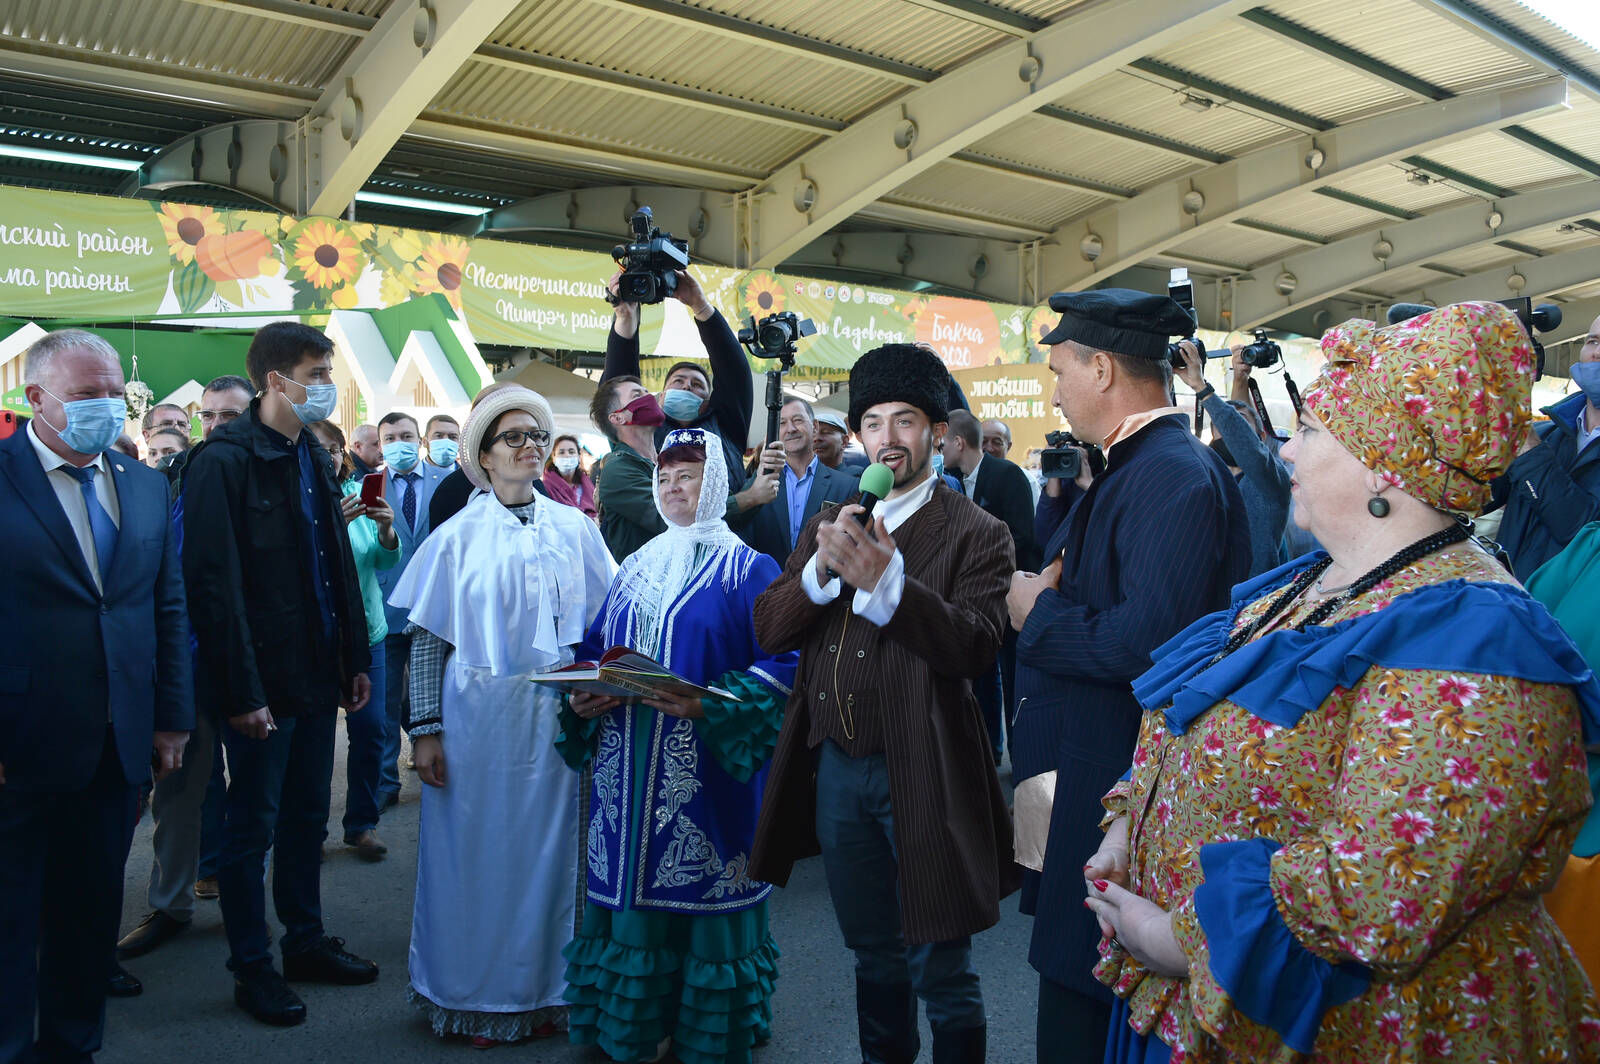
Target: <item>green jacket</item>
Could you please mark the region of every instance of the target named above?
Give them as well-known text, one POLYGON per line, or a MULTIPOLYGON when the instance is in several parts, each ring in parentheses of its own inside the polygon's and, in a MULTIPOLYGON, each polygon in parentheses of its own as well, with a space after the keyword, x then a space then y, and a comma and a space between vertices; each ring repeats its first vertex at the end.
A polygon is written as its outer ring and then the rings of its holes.
MULTIPOLYGON (((400 556, 398 546, 392 550, 379 544, 377 524, 371 518, 363 516, 348 524, 347 532, 353 554, 366 618, 368 645, 374 646, 383 641, 388 633, 383 597, 376 575, 377 570, 391 568, 398 563, 400 556)), ((359 492, 361 488, 360 477, 347 482, 342 488, 345 495, 359 492)))

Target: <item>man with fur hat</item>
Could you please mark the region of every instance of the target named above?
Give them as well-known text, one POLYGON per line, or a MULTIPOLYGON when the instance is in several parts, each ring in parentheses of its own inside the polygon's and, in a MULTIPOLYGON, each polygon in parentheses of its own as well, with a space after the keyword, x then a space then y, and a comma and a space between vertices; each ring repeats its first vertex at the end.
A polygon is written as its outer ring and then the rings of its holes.
POLYGON ((895 343, 867 352, 851 370, 849 420, 871 458, 891 470, 893 486, 864 528, 860 506, 830 507, 808 522, 782 576, 755 602, 756 637, 767 652, 801 651, 800 667, 772 764, 751 858, 751 875, 782 886, 796 860, 821 852, 842 937, 855 954, 858 1025, 863 1060, 875 1064, 909 1064, 918 1057, 917 999, 926 1002, 935 1062, 953 1064, 985 1060, 986 1019, 977 975, 970 960, 970 936, 998 922, 999 899, 1016 888, 1008 811, 996 776, 972 682, 993 667, 1005 623, 1004 597, 1015 555, 1007 528, 934 475, 930 460, 947 418, 950 377, 939 357, 927 349, 895 343))
POLYGON ((1168 339, 1193 329, 1187 313, 1170 298, 1121 289, 1052 295, 1049 306, 1064 316, 1044 340, 1057 381, 1053 400, 1079 438, 1106 450, 1106 470, 1096 478, 1085 463, 1076 482, 1040 501, 1040 527, 1056 529, 1044 548, 1044 572, 1015 574, 1008 602, 1011 624, 1019 632, 1013 758, 1019 862, 1024 863, 1023 910, 1036 915, 1029 961, 1041 974, 1036 1058, 1042 1062, 1100 1058, 1112 999, 1092 976, 1101 932, 1083 903, 1084 863, 1100 847, 1100 798, 1129 766, 1141 717, 1130 683, 1151 666, 1151 652, 1198 617, 1228 605, 1231 586, 1246 577, 1251 556, 1247 514, 1238 488, 1223 462, 1195 437, 1182 410, 1169 405, 1168 339))

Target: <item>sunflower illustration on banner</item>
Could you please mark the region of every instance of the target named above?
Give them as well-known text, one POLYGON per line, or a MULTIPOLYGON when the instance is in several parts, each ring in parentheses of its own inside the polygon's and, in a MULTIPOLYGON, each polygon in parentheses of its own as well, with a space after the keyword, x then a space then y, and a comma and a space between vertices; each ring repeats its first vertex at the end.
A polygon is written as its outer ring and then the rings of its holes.
POLYGON ((1061 315, 1050 309, 1048 305, 1041 305, 1032 309, 1027 315, 1023 339, 1025 346, 1026 362, 1043 362, 1048 360, 1049 350, 1041 345, 1040 341, 1060 323, 1061 315))
POLYGON ((771 273, 764 271, 752 271, 746 275, 741 285, 741 294, 739 302, 744 314, 760 319, 785 309, 785 293, 781 284, 771 273))
POLYGON ((217 211, 210 207, 176 203, 153 204, 173 263, 171 283, 178 309, 186 313, 199 311, 218 298, 227 306, 240 307, 262 299, 251 280, 275 276, 282 271, 275 243, 282 231, 278 217, 257 212, 217 211))
POLYGON ((443 293, 458 314, 462 312, 461 287, 470 247, 465 239, 447 234, 436 234, 424 242, 420 258, 417 262, 418 284, 416 290, 419 294, 443 293))
POLYGON ((295 285, 295 309, 311 309, 330 305, 339 309, 352 309, 359 301, 355 285, 368 265, 368 256, 362 248, 362 238, 372 226, 359 226, 335 219, 318 217, 307 219, 291 227, 287 233, 285 250, 290 281, 295 285))

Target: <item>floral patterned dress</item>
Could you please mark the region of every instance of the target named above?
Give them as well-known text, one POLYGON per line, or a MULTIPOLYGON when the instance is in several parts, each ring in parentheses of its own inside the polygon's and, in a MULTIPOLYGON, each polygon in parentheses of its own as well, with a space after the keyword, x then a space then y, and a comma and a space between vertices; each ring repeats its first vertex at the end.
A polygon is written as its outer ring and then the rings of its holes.
MULTIPOLYGON (((1104 942, 1096 976, 1125 1001, 1113 1040, 1145 1047, 1126 1056, 1148 1060, 1152 1033, 1180 1061, 1600 1061, 1600 1008, 1582 970, 1539 898, 1554 883, 1591 802, 1575 687, 1504 674, 1383 665, 1383 657, 1413 667, 1419 654, 1409 645, 1353 670, 1293 720, 1256 702, 1254 713, 1224 696, 1175 725, 1171 707, 1146 714, 1130 774, 1105 797, 1108 818, 1129 815, 1132 890, 1174 914, 1174 929, 1191 965, 1185 980, 1156 976, 1111 941, 1104 942)), ((1324 623, 1354 639, 1380 610, 1406 617, 1408 594, 1431 585, 1434 601, 1463 587, 1526 600, 1513 580, 1481 550, 1465 545, 1424 559, 1344 606, 1324 623)), ((1293 564, 1255 583, 1255 600, 1212 624, 1216 641, 1255 620, 1297 573, 1293 564)), ((1436 641, 1481 639, 1468 660, 1493 658, 1496 643, 1530 658, 1506 626, 1474 634, 1444 624, 1424 637, 1436 641)), ((1309 659, 1272 663, 1264 656, 1254 681, 1288 691, 1322 666, 1309 659)), ((1302 598, 1239 655, 1283 633, 1320 604, 1302 598)), ((1558 648, 1563 665, 1525 670, 1547 681, 1569 667, 1592 699, 1593 677, 1558 648)))

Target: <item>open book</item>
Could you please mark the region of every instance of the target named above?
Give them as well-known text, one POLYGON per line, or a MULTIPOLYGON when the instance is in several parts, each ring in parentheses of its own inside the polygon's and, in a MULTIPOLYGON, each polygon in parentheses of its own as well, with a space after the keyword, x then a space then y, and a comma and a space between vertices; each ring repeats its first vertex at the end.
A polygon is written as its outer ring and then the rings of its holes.
POLYGON ((707 697, 737 701, 733 695, 718 688, 699 686, 676 674, 651 658, 619 645, 608 650, 598 662, 579 661, 561 669, 531 677, 534 683, 553 685, 567 692, 582 691, 592 694, 628 699, 654 696, 659 693, 670 693, 680 696, 707 697))

